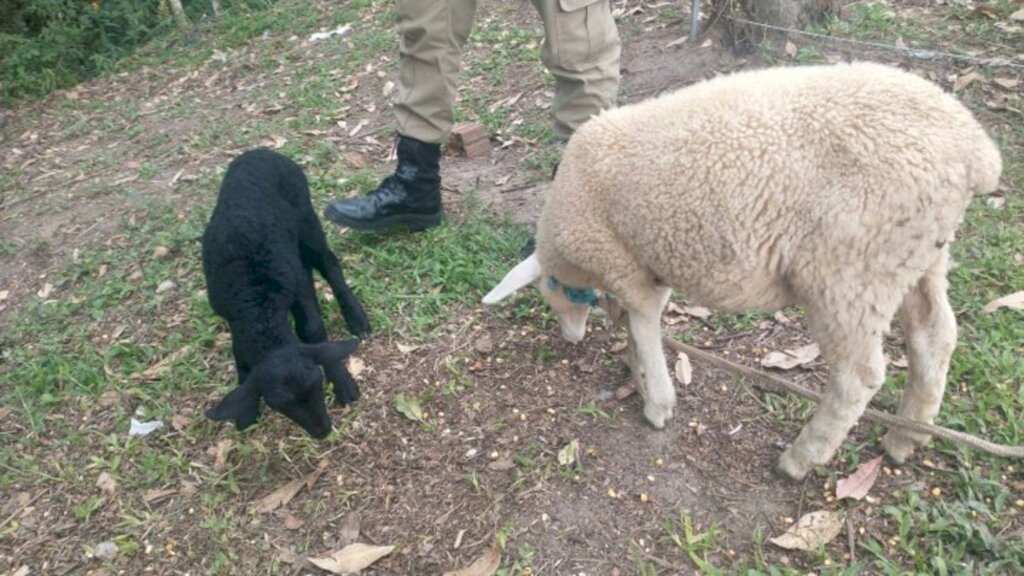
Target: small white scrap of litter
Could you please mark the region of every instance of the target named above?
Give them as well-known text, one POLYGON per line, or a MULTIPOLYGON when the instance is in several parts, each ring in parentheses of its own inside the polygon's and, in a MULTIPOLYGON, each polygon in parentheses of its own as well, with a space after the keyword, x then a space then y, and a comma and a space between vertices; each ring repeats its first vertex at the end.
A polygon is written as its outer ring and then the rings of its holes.
POLYGON ((310 42, 314 42, 326 39, 336 35, 345 35, 351 28, 351 24, 346 24, 333 30, 322 32, 313 33, 308 39, 310 42))
POLYGON ((163 421, 158 420, 146 422, 141 422, 133 418, 132 417, 129 432, 129 436, 146 436, 163 427, 164 425, 163 421))

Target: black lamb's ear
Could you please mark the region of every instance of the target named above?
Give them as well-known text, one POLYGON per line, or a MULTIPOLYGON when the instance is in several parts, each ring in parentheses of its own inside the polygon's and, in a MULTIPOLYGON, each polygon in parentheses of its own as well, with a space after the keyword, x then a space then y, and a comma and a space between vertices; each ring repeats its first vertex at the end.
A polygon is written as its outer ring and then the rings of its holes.
POLYGON ((304 345, 302 348, 304 353, 315 362, 320 365, 331 364, 343 361, 358 348, 359 341, 355 339, 348 339, 350 340, 325 342, 316 344, 304 345))
POLYGON ((243 384, 228 394, 216 405, 204 413, 210 420, 219 421, 234 420, 237 430, 243 430, 256 422, 259 415, 259 406, 260 394, 254 386, 243 384))

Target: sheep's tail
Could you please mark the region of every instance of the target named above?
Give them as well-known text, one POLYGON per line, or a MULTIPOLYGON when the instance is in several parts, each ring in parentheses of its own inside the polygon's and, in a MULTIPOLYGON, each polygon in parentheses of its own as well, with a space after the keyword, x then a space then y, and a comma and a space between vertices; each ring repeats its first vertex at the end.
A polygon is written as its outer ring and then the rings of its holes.
POLYGON ((986 195, 995 192, 998 188, 1002 170, 1002 161, 999 146, 978 126, 982 133, 977 145, 973 146, 969 156, 970 160, 967 165, 968 171, 968 179, 972 193, 976 195, 986 195))

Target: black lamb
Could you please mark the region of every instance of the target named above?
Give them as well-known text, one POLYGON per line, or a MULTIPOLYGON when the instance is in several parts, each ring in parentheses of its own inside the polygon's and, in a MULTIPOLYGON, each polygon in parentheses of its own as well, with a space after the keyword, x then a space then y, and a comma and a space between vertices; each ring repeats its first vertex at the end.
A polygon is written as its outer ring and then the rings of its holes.
POLYGON ((340 264, 328 247, 321 224, 312 207, 306 176, 295 162, 269 149, 254 149, 241 154, 230 163, 220 189, 218 201, 202 238, 203 266, 211 308, 229 324, 239 385, 205 414, 214 421, 232 420, 240 431, 257 421, 261 397, 273 408, 294 421, 315 438, 326 438, 332 427, 325 403, 321 369, 333 386, 336 402, 347 404, 356 401, 360 391, 343 362, 358 346, 357 339, 329 343, 311 272, 314 268, 328 281, 350 331, 364 339, 370 330, 367 316, 344 279, 340 264))

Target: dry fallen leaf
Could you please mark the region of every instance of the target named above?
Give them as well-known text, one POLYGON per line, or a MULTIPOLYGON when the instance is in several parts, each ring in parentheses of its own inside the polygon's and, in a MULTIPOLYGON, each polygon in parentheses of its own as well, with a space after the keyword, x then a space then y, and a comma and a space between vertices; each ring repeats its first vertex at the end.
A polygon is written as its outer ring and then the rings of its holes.
POLYGON ((6 300, 9 296, 9 291, 7 290, 0 290, 0 301, 2 301, 6 300))
POLYGON ((328 464, 327 460, 322 460, 315 469, 306 476, 294 479, 286 483, 262 498, 255 503, 254 508, 258 513, 268 513, 290 502, 301 489, 305 485, 308 489, 319 479, 328 464))
POLYGON ((349 132, 349 137, 355 137, 359 132, 361 130, 367 125, 368 121, 369 120, 363 119, 349 132))
POLYGON ((506 471, 511 469, 515 467, 514 461, 510 458, 504 458, 493 461, 486 466, 489 470, 496 471, 506 471))
POLYGON ((340 540, 343 545, 353 544, 359 538, 361 527, 361 515, 357 512, 349 512, 343 521, 339 531, 340 540))
POLYGON ((683 306, 681 311, 685 314, 692 317, 700 319, 707 319, 712 315, 712 311, 706 307, 700 306, 683 306))
POLYGON ((347 363, 349 372, 353 378, 357 377, 364 371, 366 366, 364 361, 360 358, 355 356, 350 356, 347 363))
POLYGON ((610 352, 614 354, 622 351, 626 349, 628 345, 627 341, 622 340, 614 342, 610 348, 610 352))
POLYGON ((145 502, 151 504, 158 502, 176 494, 179 490, 175 489, 168 489, 158 490, 152 489, 144 492, 142 496, 145 502))
POLYGON ((399 343, 398 342, 397 347, 400 353, 404 354, 408 354, 417 350, 422 346, 418 345, 407 345, 399 343))
POLYGON ((580 444, 578 439, 574 439, 558 451, 557 458, 558 463, 563 466, 570 466, 576 462, 579 451, 580 444))
POLYGON ((284 519, 283 523, 287 530, 296 530, 302 527, 305 523, 304 521, 294 516, 290 513, 287 513, 284 519))
POLYGON ((1024 22, 1024 9, 1013 12, 1009 17, 1010 21, 1015 21, 1024 22))
POLYGON ((389 96, 392 91, 393 91, 395 87, 395 82, 388 80, 384 85, 382 91, 384 97, 389 96))
POLYGON ((310 562, 322 569, 338 575, 357 572, 369 566, 392 551, 395 546, 375 546, 359 543, 354 543, 334 552, 329 557, 313 558, 307 558, 310 562))
POLYGON ((901 368, 907 368, 909 364, 907 357, 905 355, 901 355, 900 357, 892 361, 891 363, 894 367, 901 368))
POLYGON ((795 57, 797 53, 797 48, 795 44, 787 41, 785 47, 785 51, 787 55, 791 58, 795 57))
POLYGON ((54 288, 51 283, 47 282, 48 283, 44 283, 43 287, 36 293, 39 298, 47 298, 52 292, 54 288))
POLYGON ((679 351, 674 370, 676 379, 681 383, 688 386, 692 381, 692 366, 688 357, 685 353, 679 351))
POLYGON ((954 81, 953 92, 960 92, 976 81, 984 79, 977 71, 971 71, 960 76, 954 81))
POLYGON ((140 373, 135 373, 130 376, 131 379, 137 381, 149 381, 158 380, 170 370, 171 366, 186 355, 191 351, 191 346, 185 346, 180 349, 163 358, 155 364, 140 373))
POLYGON ((615 392, 616 399, 621 400, 627 398, 636 392, 636 387, 630 384, 620 386, 615 392))
POLYGON ((178 432, 182 432, 187 428, 190 423, 190 418, 186 415, 178 413, 172 418, 171 425, 174 430, 178 432))
POLYGON ((106 472, 102 472, 97 479, 96 486, 103 492, 110 496, 114 496, 118 489, 118 483, 106 472))
POLYGON ((233 445, 233 440, 229 439, 224 439, 219 441, 216 446, 207 449, 208 454, 214 457, 214 470, 218 472, 222 471, 226 466, 228 454, 233 445))
POLYGON ((492 547, 467 567, 457 570, 445 572, 443 576, 491 576, 497 572, 501 562, 501 550, 497 547, 492 547))
POLYGON ((156 294, 160 294, 170 290, 176 286, 174 282, 168 279, 169 280, 164 280, 160 282, 155 291, 156 294))
POLYGON ((683 36, 666 44, 665 48, 670 48, 681 45, 689 41, 689 36, 683 36))
POLYGON ((846 478, 841 479, 837 482, 836 493, 836 499, 852 498, 856 500, 860 500, 866 496, 875 482, 881 469, 883 457, 879 456, 861 464, 853 474, 846 478))
POLYGON ((760 362, 763 367, 778 368, 787 370, 810 363, 820 355, 820 351, 817 344, 814 343, 795 349, 783 351, 773 351, 768 353, 760 362))
POLYGON ((170 251, 166 246, 159 245, 155 248, 152 257, 155 259, 162 259, 168 255, 170 251))
POLYGON ((826 510, 821 510, 804 515, 783 534, 768 541, 780 548, 809 551, 815 551, 835 538, 841 530, 843 525, 843 517, 839 513, 826 510))
POLYGON ((1016 310, 1024 310, 1024 290, 1001 297, 985 305, 983 309, 984 313, 992 313, 1003 307, 1016 310))
POLYGON ((998 78, 993 78, 992 82, 997 85, 1005 89, 1010 90, 1014 89, 1020 84, 1019 80, 1011 78, 1000 78, 996 77, 998 78))
POLYGON ((350 151, 343 154, 344 161, 354 168, 363 168, 369 166, 371 163, 371 158, 365 153, 358 151, 350 151))

